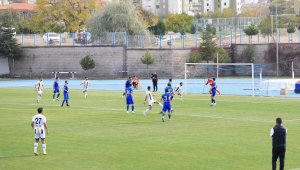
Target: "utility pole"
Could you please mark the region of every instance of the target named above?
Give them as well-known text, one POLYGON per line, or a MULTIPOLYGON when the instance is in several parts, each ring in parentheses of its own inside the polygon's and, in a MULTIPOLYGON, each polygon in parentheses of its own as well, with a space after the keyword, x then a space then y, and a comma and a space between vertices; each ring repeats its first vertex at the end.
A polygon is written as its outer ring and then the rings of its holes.
POLYGON ((278 49, 279 51, 278 46, 279 37, 278 22, 278 0, 276 0, 276 36, 277 34, 276 43, 276 74, 278 78, 279 74, 279 56, 278 52, 279 54, 278 49))

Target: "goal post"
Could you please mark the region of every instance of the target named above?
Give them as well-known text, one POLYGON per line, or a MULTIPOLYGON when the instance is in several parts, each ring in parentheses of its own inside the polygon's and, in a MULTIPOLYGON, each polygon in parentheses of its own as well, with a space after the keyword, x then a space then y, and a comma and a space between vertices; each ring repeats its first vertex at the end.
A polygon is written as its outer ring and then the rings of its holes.
MULTIPOLYGON (((225 66, 234 66, 236 67, 241 66, 239 67, 245 66, 249 66, 251 69, 251 84, 252 96, 256 95, 255 94, 255 87, 254 70, 254 64, 252 63, 185 63, 185 75, 184 73, 185 84, 187 84, 188 74, 189 72, 188 67, 191 66, 195 66, 212 67, 214 70, 215 68, 215 73, 213 77, 219 78, 219 73, 220 67, 225 66)), ((187 92, 187 89, 184 91, 187 92)))

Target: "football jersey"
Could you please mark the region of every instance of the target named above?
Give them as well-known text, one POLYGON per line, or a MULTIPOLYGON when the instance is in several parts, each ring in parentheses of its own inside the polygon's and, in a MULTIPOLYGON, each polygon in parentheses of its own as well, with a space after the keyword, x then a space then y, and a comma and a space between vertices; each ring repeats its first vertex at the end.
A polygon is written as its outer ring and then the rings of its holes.
POLYGON ((180 92, 181 91, 181 87, 183 87, 179 85, 175 87, 175 92, 180 92))
POLYGON ((83 86, 84 88, 88 88, 89 84, 89 81, 88 80, 84 80, 83 82, 83 86))
POLYGON ((153 99, 152 95, 150 91, 146 91, 147 101, 152 101, 153 99))
POLYGON ((34 123, 34 128, 42 128, 43 130, 44 126, 44 123, 46 123, 46 117, 44 115, 40 114, 37 114, 33 116, 32 121, 34 122, 33 125, 34 123))
POLYGON ((37 91, 41 91, 43 86, 43 81, 38 81, 37 86, 37 91))
POLYGON ((164 102, 164 104, 170 104, 170 94, 166 93, 162 95, 162 98, 164 102))
POLYGON ((54 84, 54 89, 59 89, 59 86, 58 81, 55 81, 54 84))
POLYGON ((168 86, 164 89, 167 89, 169 94, 172 94, 173 92, 173 88, 170 86, 168 86))
POLYGON ((64 85, 64 93, 68 93, 68 86, 66 85, 64 85))
POLYGON ((131 96, 133 92, 133 89, 130 87, 129 86, 126 90, 126 94, 127 96, 131 96))

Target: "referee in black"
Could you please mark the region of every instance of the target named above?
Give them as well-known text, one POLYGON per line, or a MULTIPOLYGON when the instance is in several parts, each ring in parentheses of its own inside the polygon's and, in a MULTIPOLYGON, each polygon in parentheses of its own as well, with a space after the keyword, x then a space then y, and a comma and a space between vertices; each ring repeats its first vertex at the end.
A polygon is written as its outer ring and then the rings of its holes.
POLYGON ((286 140, 287 128, 282 125, 282 120, 279 116, 277 119, 276 117, 276 125, 272 128, 270 132, 270 136, 272 137, 272 169, 275 170, 276 170, 276 163, 279 156, 280 164, 280 170, 284 170, 284 163, 286 148, 286 140))

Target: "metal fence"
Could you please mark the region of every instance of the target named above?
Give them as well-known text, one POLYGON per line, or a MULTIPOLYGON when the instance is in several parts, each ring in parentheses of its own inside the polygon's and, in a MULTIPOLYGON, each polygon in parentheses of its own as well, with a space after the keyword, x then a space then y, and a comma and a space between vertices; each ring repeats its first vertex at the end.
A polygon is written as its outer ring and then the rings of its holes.
MULTIPOLYGON (((58 46, 56 47, 65 46, 102 46, 106 45, 115 46, 124 46, 127 48, 174 48, 178 49, 187 48, 194 48, 199 47, 201 41, 201 33, 191 34, 187 34, 183 36, 179 33, 172 34, 166 35, 154 35, 150 36, 138 35, 129 35, 124 32, 106 32, 108 33, 103 33, 98 37, 94 37, 89 33, 84 33, 80 37, 78 33, 63 33, 51 34, 51 33, 42 35, 40 34, 17 34, 15 37, 22 47, 41 47, 58 46)), ((259 34, 251 37, 252 39, 245 34, 242 29, 233 29, 233 28, 228 31, 217 31, 214 39, 219 47, 229 47, 233 44, 262 44, 275 43, 277 39, 279 43, 300 43, 300 31, 298 30, 292 34, 287 33, 286 29, 279 29, 278 36, 275 32, 273 35, 263 35, 259 34)))

